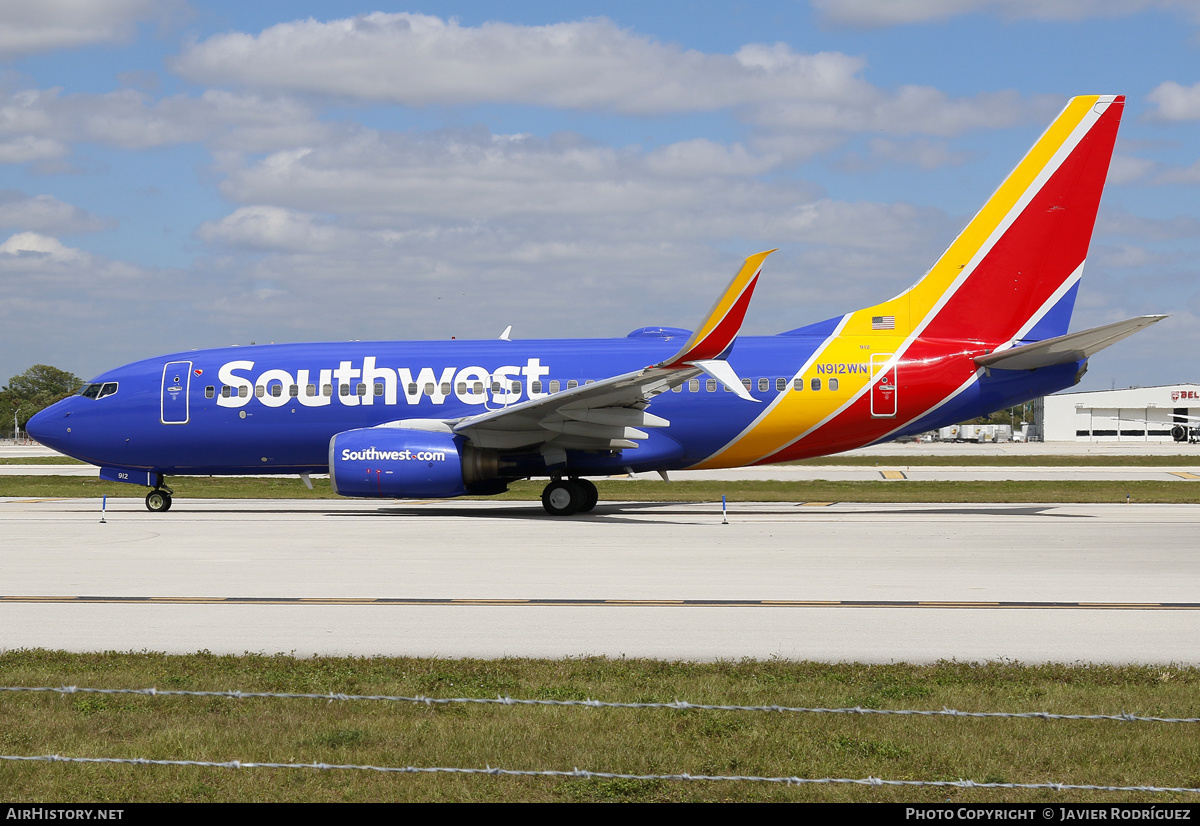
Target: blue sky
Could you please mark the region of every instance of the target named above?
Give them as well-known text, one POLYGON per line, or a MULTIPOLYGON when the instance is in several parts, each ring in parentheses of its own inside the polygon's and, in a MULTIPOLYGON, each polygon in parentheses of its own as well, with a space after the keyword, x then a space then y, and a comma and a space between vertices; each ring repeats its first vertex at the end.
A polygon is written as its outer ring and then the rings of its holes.
POLYGON ((0 381, 42 361, 88 377, 123 362, 174 351, 255 341, 494 337, 511 323, 516 337, 617 336, 642 325, 692 326, 745 255, 776 246, 747 321, 747 332, 771 334, 886 299, 919 278, 1072 94, 1123 93, 1128 105, 1073 324, 1078 329, 1155 311, 1172 318, 1094 358, 1082 389, 1200 380, 1200 0, 825 0, 743 3, 511 3, 155 2, 151 0, 0 2, 0 381))

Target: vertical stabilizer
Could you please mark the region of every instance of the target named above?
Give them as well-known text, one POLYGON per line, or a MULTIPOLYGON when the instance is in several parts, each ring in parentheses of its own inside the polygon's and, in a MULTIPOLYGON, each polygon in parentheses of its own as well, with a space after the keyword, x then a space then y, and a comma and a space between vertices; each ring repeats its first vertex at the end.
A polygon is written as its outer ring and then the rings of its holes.
POLYGON ((1048 338, 1066 334, 1078 282, 1083 268, 1124 105, 1124 96, 1084 96, 1073 98, 999 188, 921 280, 894 300, 854 313, 845 333, 870 332, 872 318, 895 316, 895 333, 998 343, 1018 338, 1048 338))

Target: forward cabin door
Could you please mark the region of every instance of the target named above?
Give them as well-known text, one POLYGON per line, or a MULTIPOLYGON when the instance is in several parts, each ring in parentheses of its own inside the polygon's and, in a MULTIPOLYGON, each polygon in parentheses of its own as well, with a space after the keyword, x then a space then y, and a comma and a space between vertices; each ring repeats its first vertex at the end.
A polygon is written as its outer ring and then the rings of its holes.
POLYGON ((186 424, 189 419, 189 394, 192 365, 192 361, 177 361, 168 363, 164 367, 162 379, 161 404, 161 423, 166 424, 186 424))
POLYGON ((887 364, 894 354, 875 353, 870 356, 872 383, 870 396, 871 414, 872 418, 895 418, 897 411, 897 369, 894 363, 888 368, 887 364))

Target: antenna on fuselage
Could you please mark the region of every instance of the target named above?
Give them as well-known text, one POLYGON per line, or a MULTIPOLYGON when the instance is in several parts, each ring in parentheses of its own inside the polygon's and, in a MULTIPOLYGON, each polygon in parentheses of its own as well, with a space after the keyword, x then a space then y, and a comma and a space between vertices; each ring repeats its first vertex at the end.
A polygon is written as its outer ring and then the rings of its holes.
POLYGON ((511 341, 510 335, 512 330, 512 325, 508 325, 505 329, 501 335, 500 335, 498 340, 511 341))

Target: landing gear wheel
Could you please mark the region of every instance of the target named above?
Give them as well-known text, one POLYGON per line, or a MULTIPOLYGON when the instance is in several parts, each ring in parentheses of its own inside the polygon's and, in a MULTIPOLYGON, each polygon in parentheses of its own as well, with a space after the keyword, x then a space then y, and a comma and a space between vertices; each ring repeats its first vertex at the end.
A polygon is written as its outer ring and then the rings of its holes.
POLYGON ((544 490, 541 497, 542 503, 548 514, 555 516, 566 516, 578 512, 585 498, 585 493, 582 487, 572 480, 557 480, 549 483, 544 490))
POLYGON ((592 511, 598 503, 599 493, 594 483, 587 479, 571 479, 579 488, 583 494, 578 512, 584 513, 592 511))
POLYGON ((154 489, 148 493, 145 499, 145 503, 148 510, 152 512, 165 512, 169 510, 172 504, 172 498, 170 492, 162 489, 154 489))

